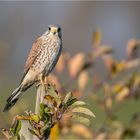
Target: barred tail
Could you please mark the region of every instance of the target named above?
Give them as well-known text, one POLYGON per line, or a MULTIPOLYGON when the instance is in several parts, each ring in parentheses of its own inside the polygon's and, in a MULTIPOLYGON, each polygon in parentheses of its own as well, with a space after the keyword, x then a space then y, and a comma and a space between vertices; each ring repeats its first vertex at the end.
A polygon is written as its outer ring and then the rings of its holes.
POLYGON ((21 95, 21 86, 20 86, 16 89, 15 89, 11 96, 7 99, 7 103, 4 108, 3 112, 6 112, 10 110, 15 104, 21 95))

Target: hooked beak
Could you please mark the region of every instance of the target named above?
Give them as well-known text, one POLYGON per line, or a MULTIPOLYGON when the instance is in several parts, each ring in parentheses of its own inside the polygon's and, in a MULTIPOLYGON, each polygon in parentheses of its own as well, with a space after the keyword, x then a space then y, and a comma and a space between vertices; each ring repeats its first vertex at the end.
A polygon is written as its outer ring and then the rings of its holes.
POLYGON ((51 33, 53 33, 55 35, 57 31, 57 29, 53 28, 51 29, 51 33))

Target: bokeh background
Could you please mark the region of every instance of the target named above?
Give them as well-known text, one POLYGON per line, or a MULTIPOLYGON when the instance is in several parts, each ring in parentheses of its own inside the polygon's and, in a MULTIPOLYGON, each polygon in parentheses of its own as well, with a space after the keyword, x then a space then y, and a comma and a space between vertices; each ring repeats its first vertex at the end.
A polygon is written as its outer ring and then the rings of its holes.
MULTIPOLYGON (((107 138, 111 128, 115 125, 116 127, 123 133, 123 136, 134 137, 138 138, 140 133, 136 134, 131 130, 129 130, 131 119, 133 118, 134 114, 139 112, 140 102, 137 95, 137 101, 131 96, 127 95, 127 99, 125 97, 117 97, 117 101, 114 101, 115 95, 105 94, 103 93, 109 93, 103 90, 104 89, 112 87, 109 82, 118 84, 124 81, 128 81, 133 77, 127 77, 135 74, 137 72, 137 79, 139 82, 139 66, 129 69, 122 74, 115 76, 123 70, 118 70, 117 65, 118 62, 127 61, 129 56, 130 60, 134 60, 139 58, 138 50, 136 50, 137 54, 134 56, 132 48, 129 54, 127 50, 129 46, 135 47, 139 46, 140 32, 140 2, 79 2, 65 2, 67 1, 59 2, 36 2, 7 2, 1 1, 0 4, 0 96, 0 127, 8 127, 14 115, 23 113, 25 109, 34 111, 35 97, 35 86, 28 90, 26 93, 13 109, 7 113, 3 113, 2 110, 5 104, 6 99, 17 86, 23 73, 24 65, 30 49, 34 41, 47 30, 47 26, 51 24, 57 24, 61 26, 62 30, 63 50, 68 56, 66 57, 72 57, 82 53, 84 56, 88 56, 89 52, 94 51, 94 55, 97 55, 95 64, 90 70, 91 78, 98 80, 93 82, 94 84, 103 83, 99 87, 100 91, 93 90, 96 85, 92 86, 91 83, 87 86, 86 90, 81 92, 78 90, 77 83, 71 87, 67 86, 65 89, 66 92, 70 90, 74 91, 78 91, 77 96, 88 102, 88 106, 92 109, 97 118, 92 121, 90 130, 88 131, 95 139, 95 134, 101 138, 107 138), (109 117, 106 112, 95 100, 95 96, 92 98, 90 97, 99 94, 103 95, 104 101, 111 96, 110 100, 108 101, 109 111, 116 117, 108 124, 109 117), (98 57, 96 52, 100 45, 110 47, 109 51, 113 49, 113 53, 107 52, 107 56, 101 53, 98 57), (113 107, 114 104, 121 104, 119 111, 110 111, 113 107), (88 92, 92 87, 93 89, 92 94, 88 92), (121 82, 117 82, 118 78, 121 82)), ((64 73, 59 69, 52 71, 59 79, 59 84, 65 85, 66 82, 73 78, 73 74, 69 74, 68 69, 64 69, 64 73)), ((75 68, 74 63, 71 67, 75 68)), ((119 136, 121 137, 119 132, 117 130, 119 136)), ((111 138, 115 138, 114 134, 111 138)), ((85 138, 87 136, 79 136, 85 138)), ((102 104, 103 108, 106 105, 102 104)), ((123 85, 124 88, 127 87, 123 85)))

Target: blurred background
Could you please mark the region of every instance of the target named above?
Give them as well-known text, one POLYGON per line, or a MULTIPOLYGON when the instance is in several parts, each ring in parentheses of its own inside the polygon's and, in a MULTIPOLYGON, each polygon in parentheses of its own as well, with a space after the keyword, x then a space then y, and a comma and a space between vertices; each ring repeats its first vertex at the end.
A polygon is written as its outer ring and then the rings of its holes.
MULTIPOLYGON (((63 94, 69 91, 73 91, 76 96, 88 102, 88 106, 92 109, 96 117, 92 122, 90 127, 76 126, 73 129, 66 124, 62 122, 61 127, 72 131, 71 132, 70 137, 83 138, 96 138, 100 139, 111 138, 140 138, 140 128, 136 125, 140 120, 139 110, 140 102, 139 98, 140 92, 139 87, 140 83, 139 70, 139 63, 140 19, 140 2, 42 2, 7 2, 1 1, 0 4, 0 92, 1 96, 0 101, 0 127, 8 127, 10 124, 15 114, 23 114, 25 110, 30 110, 34 111, 36 92, 35 86, 28 90, 25 94, 12 110, 7 113, 2 112, 6 99, 18 85, 22 76, 25 62, 31 47, 34 41, 47 30, 47 26, 51 24, 57 24, 61 26, 62 30, 63 50, 63 54, 59 63, 53 73, 50 77, 50 81, 56 83, 58 90, 63 94), (77 127, 84 131, 88 135, 83 135, 75 130, 77 127), (113 129, 116 133, 112 134, 113 129), (76 65, 80 63, 80 67, 76 65), (64 70, 64 65, 66 66, 64 70)), ((67 131, 59 131, 59 137, 67 138, 67 131)))

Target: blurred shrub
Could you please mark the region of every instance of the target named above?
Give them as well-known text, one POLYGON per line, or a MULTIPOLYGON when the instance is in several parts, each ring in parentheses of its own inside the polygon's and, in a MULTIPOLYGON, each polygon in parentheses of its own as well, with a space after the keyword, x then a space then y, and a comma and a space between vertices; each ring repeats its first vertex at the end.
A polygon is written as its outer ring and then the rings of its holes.
MULTIPOLYGON (((73 124, 69 121, 62 120, 60 124, 59 124, 61 128, 59 132, 59 135, 64 138, 67 138, 71 136, 77 138, 93 138, 101 140, 102 139, 107 139, 120 138, 118 139, 127 138, 136 138, 140 137, 139 128, 137 123, 139 116, 139 112, 134 112, 128 120, 132 120, 127 125, 118 118, 118 112, 120 111, 127 101, 132 100, 139 100, 140 94, 140 74, 138 69, 140 65, 139 51, 140 41, 135 39, 130 39, 127 44, 126 49, 126 57, 121 60, 117 60, 113 57, 115 52, 110 45, 105 45, 101 43, 102 37, 101 30, 97 29, 93 34, 92 42, 93 46, 90 52, 86 54, 84 52, 80 52, 72 56, 67 52, 63 52, 63 53, 56 67, 56 72, 55 76, 60 79, 56 83, 59 87, 61 92, 66 91, 70 88, 75 95, 80 98, 85 98, 88 100, 92 100, 93 104, 90 102, 89 106, 94 109, 95 107, 99 107, 106 116, 104 119, 104 124, 98 120, 99 126, 98 124, 98 128, 93 122, 91 130, 85 126, 81 124, 73 124), (60 77, 67 71, 66 79, 69 81, 63 82, 60 77), (93 72, 95 68, 96 69, 105 75, 103 79, 99 74, 93 72), (104 65, 104 69, 97 68, 96 65, 97 63, 101 63, 104 65), (63 85, 59 83, 64 83, 63 85)), ((125 113, 124 111, 124 117, 127 117, 125 113)))
MULTIPOLYGON (((102 37, 101 30, 97 29, 93 34, 92 41, 93 46, 90 52, 86 54, 83 52, 79 52, 73 56, 64 50, 56 66, 55 70, 55 74, 49 76, 49 81, 56 85, 57 89, 62 96, 69 90, 78 98, 86 99, 89 103, 89 107, 94 110, 96 107, 102 111, 105 115, 102 121, 97 118, 103 118, 97 112, 96 117, 98 120, 95 125, 94 122, 89 124, 92 127, 87 127, 82 121, 79 123, 73 121, 67 117, 61 119, 57 126, 53 128, 51 136, 53 140, 55 137, 63 138, 87 138, 85 139, 91 138, 99 140, 110 139, 136 138, 140 138, 140 112, 133 112, 128 119, 127 113, 129 109, 124 112, 123 113, 124 118, 128 120, 127 124, 120 120, 118 113, 126 106, 128 101, 135 100, 133 101, 139 100, 140 96, 140 74, 139 70, 140 62, 139 53, 138 55, 140 43, 139 40, 133 39, 128 40, 126 47, 126 55, 127 57, 120 60, 115 59, 114 56, 115 51, 110 45, 101 43, 102 37), (96 67, 99 62, 103 65, 102 69, 96 67), (95 68, 98 72, 94 73, 95 68), (103 78, 100 75, 102 72, 103 78)), ((137 102, 133 102, 134 105, 137 102)), ((84 122, 87 122, 86 118, 84 122)), ((80 118, 77 119, 80 120, 80 118)))

